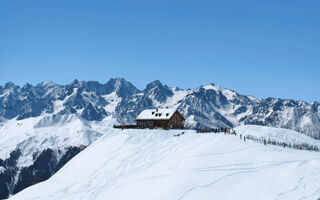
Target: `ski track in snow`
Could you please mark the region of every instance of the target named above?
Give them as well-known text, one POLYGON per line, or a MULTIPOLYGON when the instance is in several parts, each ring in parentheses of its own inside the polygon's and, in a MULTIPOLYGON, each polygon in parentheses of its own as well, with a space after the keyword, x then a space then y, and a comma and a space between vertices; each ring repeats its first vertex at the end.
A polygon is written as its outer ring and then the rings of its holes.
MULTIPOLYGON (((229 169, 211 169, 214 168, 227 167, 225 166, 214 166, 203 170, 199 169, 195 170, 196 171, 233 171, 238 170, 241 172, 237 172, 225 175, 218 179, 203 185, 194 186, 187 190, 184 194, 180 196, 177 200, 181 200, 191 192, 199 188, 208 187, 222 180, 231 176, 235 176, 241 174, 248 174, 263 170, 265 169, 274 167, 287 164, 290 163, 294 163, 296 162, 301 164, 309 160, 303 160, 299 161, 290 161, 280 162, 274 161, 274 164, 269 164, 258 167, 239 168, 229 169)), ((297 184, 293 189, 280 193, 276 199, 277 200, 281 196, 288 193, 292 192, 300 188, 299 186, 300 186, 303 180, 307 176, 303 176, 303 177, 299 179, 297 184)), ((320 189, 318 190, 317 190, 313 193, 305 197, 299 198, 301 199, 305 199, 305 198, 313 196, 315 194, 319 193, 320 189)), ((240 164, 226 165, 229 166, 250 165, 254 165, 257 163, 250 163, 248 164, 240 164)), ((320 171, 318 172, 308 176, 313 176, 317 174, 320 174, 320 171)), ((319 160, 320 160, 320 158, 315 158, 319 160)))
MULTIPOLYGON (((302 187, 300 187, 303 183, 303 189, 306 189, 306 187, 309 182, 313 182, 314 180, 308 181, 306 183, 306 179, 311 178, 309 177, 314 178, 315 178, 315 180, 319 180, 319 178, 316 178, 319 176, 320 172, 320 171, 306 176, 302 176, 298 181, 296 186, 293 188, 289 190, 283 192, 279 194, 277 199, 279 199, 281 195, 282 196, 291 192, 297 191, 297 190, 302 187)), ((299 199, 304 199, 312 196, 318 192, 319 192, 320 188, 319 190, 317 190, 313 193, 304 197, 303 197, 299 199)))

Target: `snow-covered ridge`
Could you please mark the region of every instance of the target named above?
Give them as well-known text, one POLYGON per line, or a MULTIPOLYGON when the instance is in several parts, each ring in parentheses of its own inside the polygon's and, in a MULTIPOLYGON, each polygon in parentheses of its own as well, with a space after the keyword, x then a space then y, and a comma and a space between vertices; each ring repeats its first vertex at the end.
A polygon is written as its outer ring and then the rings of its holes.
POLYGON ((108 117, 101 121, 87 121, 74 114, 53 114, 47 115, 18 120, 14 119, 4 121, 0 126, 0 199, 7 198, 9 194, 14 194, 33 184, 47 179, 57 171, 74 156, 99 138, 112 127, 115 122, 114 118, 108 117))
POLYGON ((103 133, 103 127, 111 127, 115 120, 111 118, 106 118, 96 129, 95 127, 98 122, 91 122, 85 121, 73 114, 71 115, 55 115, 43 116, 21 120, 8 120, 5 124, 0 127, 0 159, 4 159, 8 158, 9 154, 16 149, 20 149, 22 155, 18 162, 18 166, 30 166, 33 162, 33 154, 49 148, 55 150, 62 150, 71 146, 78 146, 82 145, 87 146, 100 137, 103 133))
POLYGON ((308 136, 302 134, 298 132, 292 130, 280 128, 267 127, 263 126, 251 125, 245 125, 237 127, 234 128, 237 134, 241 134, 244 136, 255 136, 259 138, 264 138, 267 140, 269 139, 284 143, 291 144, 301 144, 306 143, 306 144, 318 146, 320 149, 320 140, 316 140, 308 136))
MULTIPOLYGON (((320 155, 316 152, 294 150, 248 142, 241 141, 238 136, 219 134, 197 134, 192 130, 185 130, 183 136, 173 137, 182 130, 130 130, 108 129, 102 137, 74 158, 52 177, 46 181, 30 187, 11 197, 12 200, 50 199, 81 199, 94 200, 111 199, 115 200, 126 199, 181 200, 186 199, 190 200, 207 199, 243 199, 247 200, 266 199, 308 199, 312 200, 317 199, 320 195, 319 187, 320 183, 319 175, 320 155)), ((257 132, 261 135, 265 136, 275 132, 274 137, 281 138, 279 134, 289 135, 296 134, 284 129, 279 130, 266 127, 248 127, 244 126, 235 129, 249 133, 257 132)), ((298 142, 303 142, 307 138, 300 138, 298 142)), ((313 141, 309 137, 307 141, 313 141)))
POLYGON ((179 105, 180 101, 184 99, 191 91, 189 90, 183 90, 175 88, 172 88, 171 90, 173 94, 173 96, 172 97, 168 97, 166 102, 162 105, 160 106, 163 107, 167 107, 174 108, 176 109, 179 105))
POLYGON ((17 118, 19 120, 35 117, 56 114, 66 115, 71 114, 75 114, 80 118, 90 121, 100 121, 109 116, 113 116, 117 118, 118 123, 129 124, 135 123, 135 119, 142 110, 148 109, 152 109, 156 107, 178 109, 187 120, 185 125, 189 128, 204 127, 214 128, 217 127, 232 127, 249 124, 254 125, 262 125, 276 127, 287 128, 304 133, 315 138, 320 138, 320 102, 314 102, 310 104, 302 101, 286 100, 274 98, 258 99, 252 96, 242 95, 234 91, 212 84, 193 89, 185 90, 166 86, 159 81, 155 81, 148 84, 144 90, 139 90, 129 82, 121 78, 111 79, 105 84, 94 81, 80 81, 76 80, 69 84, 65 85, 58 85, 52 82, 44 82, 34 86, 27 84, 22 87, 17 86, 12 83, 8 83, 0 87, 0 120, 17 118))

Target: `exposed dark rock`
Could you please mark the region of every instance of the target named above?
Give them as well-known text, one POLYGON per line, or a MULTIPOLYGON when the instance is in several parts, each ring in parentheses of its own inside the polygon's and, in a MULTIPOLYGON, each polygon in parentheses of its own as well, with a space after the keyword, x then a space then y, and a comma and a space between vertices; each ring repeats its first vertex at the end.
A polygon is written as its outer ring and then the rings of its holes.
MULTIPOLYGON (((34 161, 32 165, 21 169, 17 168, 17 161, 21 154, 19 149, 14 151, 10 153, 10 157, 5 160, 0 160, 0 167, 4 167, 5 169, 4 173, 0 173, 0 199, 6 199, 10 194, 14 194, 30 186, 35 184, 46 180, 49 178, 66 164, 70 160, 85 148, 85 146, 74 147, 72 146, 66 149, 60 160, 57 159, 57 153, 51 149, 46 149, 42 152, 38 152, 33 155, 34 161), (17 175, 17 184, 14 180, 17 175)), ((60 153, 64 151, 58 150, 58 153, 60 153)))

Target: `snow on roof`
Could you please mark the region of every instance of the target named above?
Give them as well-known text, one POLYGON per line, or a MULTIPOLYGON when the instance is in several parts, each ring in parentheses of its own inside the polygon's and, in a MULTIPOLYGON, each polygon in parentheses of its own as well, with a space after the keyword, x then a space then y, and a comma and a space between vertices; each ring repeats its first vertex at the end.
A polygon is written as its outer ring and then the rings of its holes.
POLYGON ((136 119, 139 120, 169 120, 176 111, 176 109, 146 109, 141 112, 136 119))

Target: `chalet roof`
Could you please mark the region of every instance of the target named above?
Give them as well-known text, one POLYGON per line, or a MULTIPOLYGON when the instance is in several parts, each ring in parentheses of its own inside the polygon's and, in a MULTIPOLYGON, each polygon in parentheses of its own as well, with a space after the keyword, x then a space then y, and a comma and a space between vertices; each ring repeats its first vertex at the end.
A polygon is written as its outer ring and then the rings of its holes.
POLYGON ((176 109, 157 109, 159 110, 153 109, 146 109, 141 112, 136 119, 139 120, 169 120, 176 111, 176 109))

